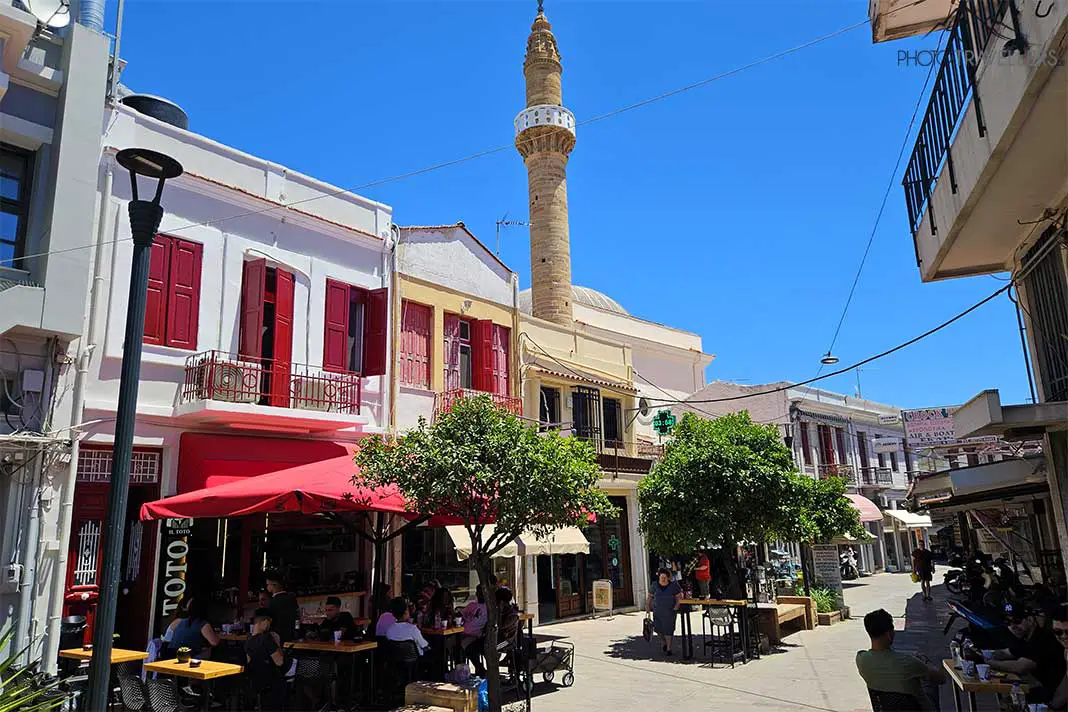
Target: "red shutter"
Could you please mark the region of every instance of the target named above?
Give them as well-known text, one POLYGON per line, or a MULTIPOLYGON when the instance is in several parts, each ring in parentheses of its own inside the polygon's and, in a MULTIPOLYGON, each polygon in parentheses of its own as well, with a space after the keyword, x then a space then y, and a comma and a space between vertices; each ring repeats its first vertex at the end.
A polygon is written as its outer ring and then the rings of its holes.
POLYGON ((170 257, 172 238, 164 235, 156 235, 152 244, 148 282, 143 343, 161 345, 165 344, 168 289, 167 284, 170 272, 170 257))
POLYGON ((432 309, 427 306, 404 301, 402 307, 402 325, 398 367, 401 384, 428 389, 430 385, 430 340, 432 309))
POLYGON ((385 375, 388 358, 387 348, 388 344, 389 305, 388 290, 384 288, 368 292, 365 310, 365 323, 363 345, 363 367, 362 376, 378 376, 385 375))
POLYGON ((494 356, 493 351, 493 323, 488 320, 476 320, 471 322, 472 374, 472 384, 475 390, 492 393, 494 388, 493 377, 494 356))
POLYGON ((290 407, 290 397, 294 298, 294 274, 281 269, 276 269, 276 287, 274 329, 274 360, 270 370, 272 374, 269 401, 270 405, 280 407, 290 407))
POLYGON ((262 338, 264 322, 264 305, 266 278, 266 260, 262 259, 246 260, 243 267, 242 295, 239 336, 239 355, 244 358, 258 360, 262 355, 262 338))
POLYGON ((202 257, 202 244, 173 238, 170 257, 169 288, 165 345, 183 349, 196 350, 197 344, 202 257))
POLYGON ((492 393, 504 396, 510 396, 509 381, 509 362, 510 328, 494 324, 493 329, 493 342, 492 346, 493 352, 493 384, 492 393))
POLYGON ((444 390, 448 391, 461 388, 461 381, 459 364, 460 360, 460 320, 458 316, 446 313, 444 320, 444 390))
POLYGON ((350 292, 349 286, 343 283, 328 279, 326 283, 325 308, 325 322, 323 368, 328 371, 341 372, 348 371, 348 323, 350 292))

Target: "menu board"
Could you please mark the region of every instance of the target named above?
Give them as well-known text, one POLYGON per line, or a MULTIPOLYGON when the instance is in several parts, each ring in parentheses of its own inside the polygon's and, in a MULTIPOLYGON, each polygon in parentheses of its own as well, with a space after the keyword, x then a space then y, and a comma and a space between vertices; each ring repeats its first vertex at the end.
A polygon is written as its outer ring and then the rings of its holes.
POLYGON ((836 597, 840 608, 844 601, 841 574, 841 563, 837 545, 829 544, 821 544, 811 546, 814 563, 814 574, 817 584, 832 591, 836 597))

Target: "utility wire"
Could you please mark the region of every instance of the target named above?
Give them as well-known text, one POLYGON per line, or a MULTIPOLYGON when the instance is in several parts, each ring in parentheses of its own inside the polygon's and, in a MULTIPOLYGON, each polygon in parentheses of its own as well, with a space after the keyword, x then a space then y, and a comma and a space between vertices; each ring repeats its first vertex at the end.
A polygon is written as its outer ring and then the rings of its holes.
MULTIPOLYGON (((344 188, 303 199, 243 212, 226 217, 195 223, 191 223, 168 230, 168 233, 180 232, 197 227, 210 226, 231 220, 287 209, 317 200, 349 194, 360 197, 357 192, 381 185, 425 174, 512 149, 515 143, 509 143, 465 156, 376 180, 349 188, 344 188)), ((868 19, 850 25, 833 32, 766 56, 700 81, 627 105, 588 119, 576 122, 576 126, 584 126, 602 121, 704 86, 752 68, 792 54, 831 39, 868 24, 868 19)), ((86 245, 42 252, 1 260, 0 265, 41 257, 92 248, 96 243, 86 245)), ((122 238, 98 243, 104 245, 127 241, 133 238, 122 238)), ((898 12, 925 0, 916 0, 909 5, 893 10, 898 12)))

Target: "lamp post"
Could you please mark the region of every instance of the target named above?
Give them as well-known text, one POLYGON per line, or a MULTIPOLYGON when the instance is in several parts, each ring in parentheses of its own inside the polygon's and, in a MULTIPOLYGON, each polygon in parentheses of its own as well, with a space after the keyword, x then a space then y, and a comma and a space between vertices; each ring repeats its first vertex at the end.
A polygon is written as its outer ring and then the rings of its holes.
POLYGON ((107 708, 110 685, 110 662, 121 570, 131 458, 135 425, 151 247, 163 215, 160 201, 165 181, 180 176, 184 169, 176 159, 151 150, 132 148, 120 151, 115 160, 130 172, 132 198, 128 206, 132 237, 134 245, 120 381, 110 483, 99 582, 99 594, 93 639, 93 652, 90 664, 86 710, 103 710, 107 708), (158 180, 153 200, 139 200, 137 176, 158 180))

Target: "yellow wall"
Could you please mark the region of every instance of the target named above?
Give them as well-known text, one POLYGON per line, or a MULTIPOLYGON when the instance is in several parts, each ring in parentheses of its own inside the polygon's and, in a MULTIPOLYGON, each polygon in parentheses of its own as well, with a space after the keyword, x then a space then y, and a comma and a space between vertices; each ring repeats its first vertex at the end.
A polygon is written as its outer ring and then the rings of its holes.
MULTIPOLYGON (((447 312, 471 319, 488 320, 511 330, 509 382, 513 395, 518 392, 518 380, 515 366, 518 349, 515 310, 511 308, 405 275, 401 274, 399 280, 400 299, 432 307, 431 356, 431 391, 440 392, 444 389, 444 317, 447 312)), ((393 343, 399 343, 401 319, 397 319, 393 343)))

